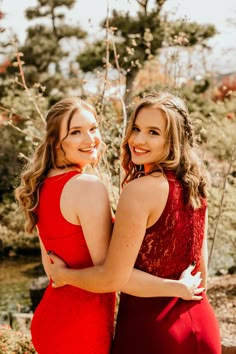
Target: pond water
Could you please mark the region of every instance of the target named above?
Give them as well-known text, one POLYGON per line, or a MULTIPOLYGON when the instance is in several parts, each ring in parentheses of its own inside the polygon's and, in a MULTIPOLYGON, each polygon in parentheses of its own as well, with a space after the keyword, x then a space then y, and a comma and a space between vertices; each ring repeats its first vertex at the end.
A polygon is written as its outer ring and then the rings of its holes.
POLYGON ((29 290, 31 282, 42 274, 41 260, 40 256, 36 256, 32 257, 28 257, 8 258, 0 259, 0 313, 19 312, 31 312, 31 303, 29 290))

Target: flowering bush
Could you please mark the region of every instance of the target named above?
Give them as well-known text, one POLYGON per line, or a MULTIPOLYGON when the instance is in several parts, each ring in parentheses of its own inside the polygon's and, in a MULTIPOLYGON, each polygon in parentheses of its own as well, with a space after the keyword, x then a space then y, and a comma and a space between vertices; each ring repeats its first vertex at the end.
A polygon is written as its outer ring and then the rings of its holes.
POLYGON ((3 354, 29 354, 36 353, 33 346, 31 341, 30 336, 20 331, 16 331, 12 329, 9 325, 1 325, 0 328, 0 353, 3 354))

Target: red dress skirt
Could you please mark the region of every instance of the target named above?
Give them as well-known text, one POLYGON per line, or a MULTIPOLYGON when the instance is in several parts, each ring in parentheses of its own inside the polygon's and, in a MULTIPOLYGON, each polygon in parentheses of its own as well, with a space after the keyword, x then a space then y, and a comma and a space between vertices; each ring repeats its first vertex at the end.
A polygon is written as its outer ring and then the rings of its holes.
POLYGON ((208 301, 205 294, 203 300, 197 302, 193 301, 187 301, 177 298, 159 297, 161 298, 141 298, 130 296, 125 294, 121 294, 121 298, 114 341, 111 354, 173 354, 221 354, 220 336, 218 324, 211 306, 208 301))

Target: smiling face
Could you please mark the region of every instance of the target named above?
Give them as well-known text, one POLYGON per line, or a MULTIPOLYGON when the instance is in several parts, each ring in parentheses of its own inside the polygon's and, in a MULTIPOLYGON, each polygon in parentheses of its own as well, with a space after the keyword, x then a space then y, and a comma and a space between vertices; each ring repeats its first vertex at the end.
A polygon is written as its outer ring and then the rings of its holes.
POLYGON ((93 113, 87 109, 83 108, 76 111, 71 120, 68 129, 68 117, 63 118, 60 129, 60 142, 57 146, 57 161, 58 165, 69 164, 73 164, 79 166, 82 170, 86 165, 96 163, 99 155, 98 150, 101 142, 101 138, 96 119, 93 113))
POLYGON ((128 145, 130 150, 132 162, 136 165, 144 165, 145 172, 149 172, 153 165, 157 163, 161 159, 163 155, 165 150, 166 134, 166 119, 163 112, 157 108, 149 107, 143 107, 138 113, 135 120, 133 125, 131 134, 128 140, 128 145))

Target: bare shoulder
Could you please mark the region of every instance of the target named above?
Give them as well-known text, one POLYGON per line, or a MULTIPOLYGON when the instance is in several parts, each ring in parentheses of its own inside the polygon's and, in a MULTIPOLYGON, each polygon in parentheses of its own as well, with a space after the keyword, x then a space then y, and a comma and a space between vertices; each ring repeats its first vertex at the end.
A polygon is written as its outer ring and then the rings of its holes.
POLYGON ((168 181, 167 180, 165 176, 158 174, 160 175, 150 175, 135 179, 126 185, 122 192, 123 196, 129 198, 134 197, 140 199, 144 198, 145 197, 150 194, 153 195, 153 193, 158 193, 158 195, 164 193, 164 194, 168 193, 169 187, 168 181))
POLYGON ((78 174, 71 178, 71 181, 75 181, 75 183, 90 183, 99 182, 103 183, 102 182, 96 175, 85 173, 80 173, 82 174, 78 174))
POLYGON ((96 176, 91 174, 87 174, 83 173, 75 176, 70 179, 67 184, 66 187, 68 189, 72 192, 75 193, 75 196, 79 194, 80 197, 84 197, 82 196, 85 195, 88 197, 91 194, 96 194, 107 193, 107 190, 104 183, 96 176))
POLYGON ((84 187, 84 186, 88 186, 99 185, 104 186, 104 183, 95 175, 83 173, 84 174, 80 174, 73 177, 69 180, 70 183, 76 185, 76 186, 80 186, 80 185, 84 187))

